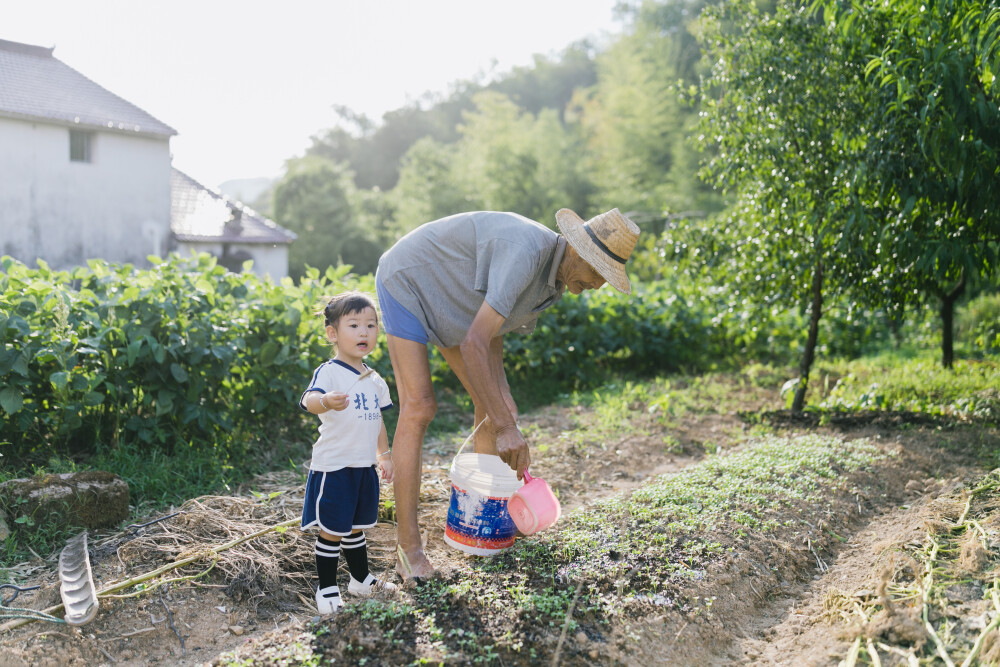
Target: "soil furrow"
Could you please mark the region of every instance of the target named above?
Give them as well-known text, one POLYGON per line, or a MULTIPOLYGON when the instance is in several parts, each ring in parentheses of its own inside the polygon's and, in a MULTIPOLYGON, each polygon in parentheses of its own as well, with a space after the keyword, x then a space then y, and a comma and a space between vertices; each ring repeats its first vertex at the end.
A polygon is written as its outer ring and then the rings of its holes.
POLYGON ((841 434, 843 438, 879 437, 885 450, 899 454, 873 472, 851 480, 861 495, 833 498, 827 511, 810 515, 811 528, 805 531, 806 539, 789 542, 786 531, 776 530, 772 537, 733 545, 732 557, 722 565, 711 568, 697 592, 704 598, 715 598, 709 614, 685 615, 667 611, 620 628, 614 641, 623 653, 615 660, 622 664, 693 665, 725 665, 749 663, 792 665, 835 665, 846 655, 845 641, 834 626, 818 626, 825 593, 839 582, 849 589, 853 580, 877 576, 878 554, 872 552, 877 540, 889 541, 920 527, 911 523, 899 523, 900 506, 928 500, 983 472, 968 456, 950 453, 941 444, 950 437, 930 428, 893 435, 891 431, 866 429, 841 434))

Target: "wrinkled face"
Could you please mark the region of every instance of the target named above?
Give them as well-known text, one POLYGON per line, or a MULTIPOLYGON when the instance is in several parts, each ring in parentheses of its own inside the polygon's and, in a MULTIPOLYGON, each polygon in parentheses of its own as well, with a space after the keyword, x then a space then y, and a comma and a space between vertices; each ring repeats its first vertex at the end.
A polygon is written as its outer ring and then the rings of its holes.
POLYGON ((564 260, 567 264, 564 279, 564 283, 569 291, 576 295, 587 289, 598 289, 607 281, 595 270, 570 246, 567 250, 567 255, 564 260))
POLYGON ((376 345, 378 330, 378 322, 375 310, 369 307, 362 310, 344 314, 337 323, 336 326, 330 325, 326 327, 328 340, 337 345, 337 354, 359 359, 370 353, 376 345))

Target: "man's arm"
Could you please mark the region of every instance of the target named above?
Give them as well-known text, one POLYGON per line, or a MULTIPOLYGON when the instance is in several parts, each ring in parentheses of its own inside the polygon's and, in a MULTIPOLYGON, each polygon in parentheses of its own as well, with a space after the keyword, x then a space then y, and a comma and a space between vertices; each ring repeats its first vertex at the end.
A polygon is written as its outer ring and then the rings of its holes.
POLYGON ((490 361, 494 374, 499 380, 500 390, 506 404, 516 424, 519 420, 519 411, 513 399, 506 374, 503 362, 503 335, 497 335, 491 340, 490 349, 490 361))
POLYGON ((519 478, 531 462, 526 442, 516 426, 516 410, 512 410, 508 404, 513 405, 502 364, 502 349, 493 343, 506 319, 484 301, 459 347, 470 385, 478 397, 496 432, 498 455, 516 471, 519 478))

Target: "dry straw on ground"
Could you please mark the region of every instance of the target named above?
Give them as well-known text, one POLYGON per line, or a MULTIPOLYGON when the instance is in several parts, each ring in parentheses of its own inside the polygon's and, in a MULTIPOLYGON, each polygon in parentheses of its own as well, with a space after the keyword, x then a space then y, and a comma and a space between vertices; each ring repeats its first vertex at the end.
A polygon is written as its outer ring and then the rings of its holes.
MULTIPOLYGON (((265 600, 279 611, 288 611, 312 603, 301 594, 312 589, 315 577, 314 554, 315 531, 303 532, 295 526, 277 529, 217 552, 218 547, 295 519, 301 515, 304 487, 293 473, 273 473, 254 480, 254 497, 236 496, 206 496, 187 501, 176 510, 177 515, 135 533, 126 531, 105 538, 95 545, 95 554, 114 554, 124 571, 136 578, 138 572, 151 571, 169 564, 194 558, 172 572, 164 573, 159 581, 195 580, 210 581, 223 586, 228 597, 256 611, 265 600)), ((375 571, 386 572, 393 570, 395 549, 394 502, 391 485, 383 485, 379 524, 366 531, 369 558, 375 571)), ((450 485, 445 469, 425 469, 421 490, 421 519, 440 509, 450 498, 450 485)), ((143 587, 147 590, 157 585, 157 581, 151 581, 143 587)))

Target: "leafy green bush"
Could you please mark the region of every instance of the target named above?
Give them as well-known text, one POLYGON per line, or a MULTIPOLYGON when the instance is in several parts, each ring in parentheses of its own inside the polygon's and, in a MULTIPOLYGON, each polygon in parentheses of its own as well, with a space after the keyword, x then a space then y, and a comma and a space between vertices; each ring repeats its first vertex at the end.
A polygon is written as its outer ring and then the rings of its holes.
MULTIPOLYGON (((294 405, 314 367, 330 354, 317 312, 325 297, 348 288, 373 293, 373 277, 348 275, 348 268, 309 270, 301 281, 273 281, 227 271, 208 255, 185 259, 174 257, 143 270, 96 261, 68 272, 30 268, 4 257, 0 277, 0 438, 7 461, 22 469, 56 459, 83 460, 101 452, 154 446, 166 454, 217 449, 219 461, 233 459, 274 429, 297 423, 297 438, 308 439, 308 427, 294 405)), ((506 336, 507 373, 512 387, 534 387, 537 395, 549 397, 574 389, 592 388, 623 372, 642 377, 676 371, 704 371, 754 359, 789 361, 799 350, 805 335, 804 315, 793 311, 768 311, 736 299, 725 286, 695 284, 685 274, 664 272, 659 280, 634 283, 632 296, 608 289, 566 297, 542 314, 532 336, 506 336)), ((884 337, 883 321, 870 313, 858 315, 833 304, 820 341, 828 341, 827 353, 851 354, 884 337)), ((461 388, 437 350, 430 351, 431 373, 440 389, 461 388)), ((394 381, 384 344, 368 358, 393 388, 394 381)), ((393 431, 396 414, 388 414, 387 425, 393 431)))
POLYGON ((958 311, 957 316, 957 331, 958 337, 965 340, 976 351, 986 354, 1000 354, 1000 292, 991 294, 981 294, 958 311))
POLYGON ((247 274, 229 273, 207 254, 189 259, 155 260, 152 269, 142 270, 95 261, 69 272, 52 271, 43 263, 33 270, 5 256, 0 281, 0 402, 5 418, 0 426, 0 439, 9 445, 8 453, 20 461, 47 460, 55 455, 84 456, 125 443, 158 447, 169 453, 180 444, 213 447, 223 442, 236 442, 293 414, 297 397, 316 364, 328 354, 315 311, 325 296, 346 288, 346 267, 321 275, 314 269, 299 286, 286 279, 279 284, 247 274))
POLYGON ((613 374, 623 372, 645 375, 681 370, 697 370, 717 368, 748 352, 757 339, 757 334, 747 322, 747 313, 728 311, 724 290, 697 290, 674 277, 649 283, 633 282, 633 294, 626 295, 607 289, 574 296, 569 294, 541 315, 534 333, 527 337, 511 335, 505 339, 505 358, 509 378, 527 381, 543 380, 561 388, 581 388, 597 386, 613 374))
MULTIPOLYGON (((187 259, 173 257, 144 270, 97 261, 69 272, 53 271, 43 263, 36 270, 5 257, 0 278, 0 407, 5 417, 0 429, 8 460, 21 468, 57 459, 81 460, 103 451, 154 446, 168 455, 179 450, 229 448, 219 459, 229 459, 265 432, 298 416, 295 403, 312 370, 329 352, 316 311, 326 296, 348 288, 372 292, 373 278, 348 276, 347 269, 309 270, 301 283, 286 279, 278 283, 227 271, 208 255, 187 259)), ((542 385, 553 394, 565 389, 596 386, 612 373, 654 374, 672 370, 711 368, 746 351, 758 335, 747 324, 747 312, 727 312, 724 289, 698 291, 673 279, 637 285, 631 297, 608 290, 567 297, 543 314, 533 336, 507 336, 507 369, 512 385, 542 385)), ((430 354, 431 372, 440 388, 458 389, 460 385, 435 349, 430 354)), ((368 358, 392 386, 395 380, 383 345, 368 358)))

